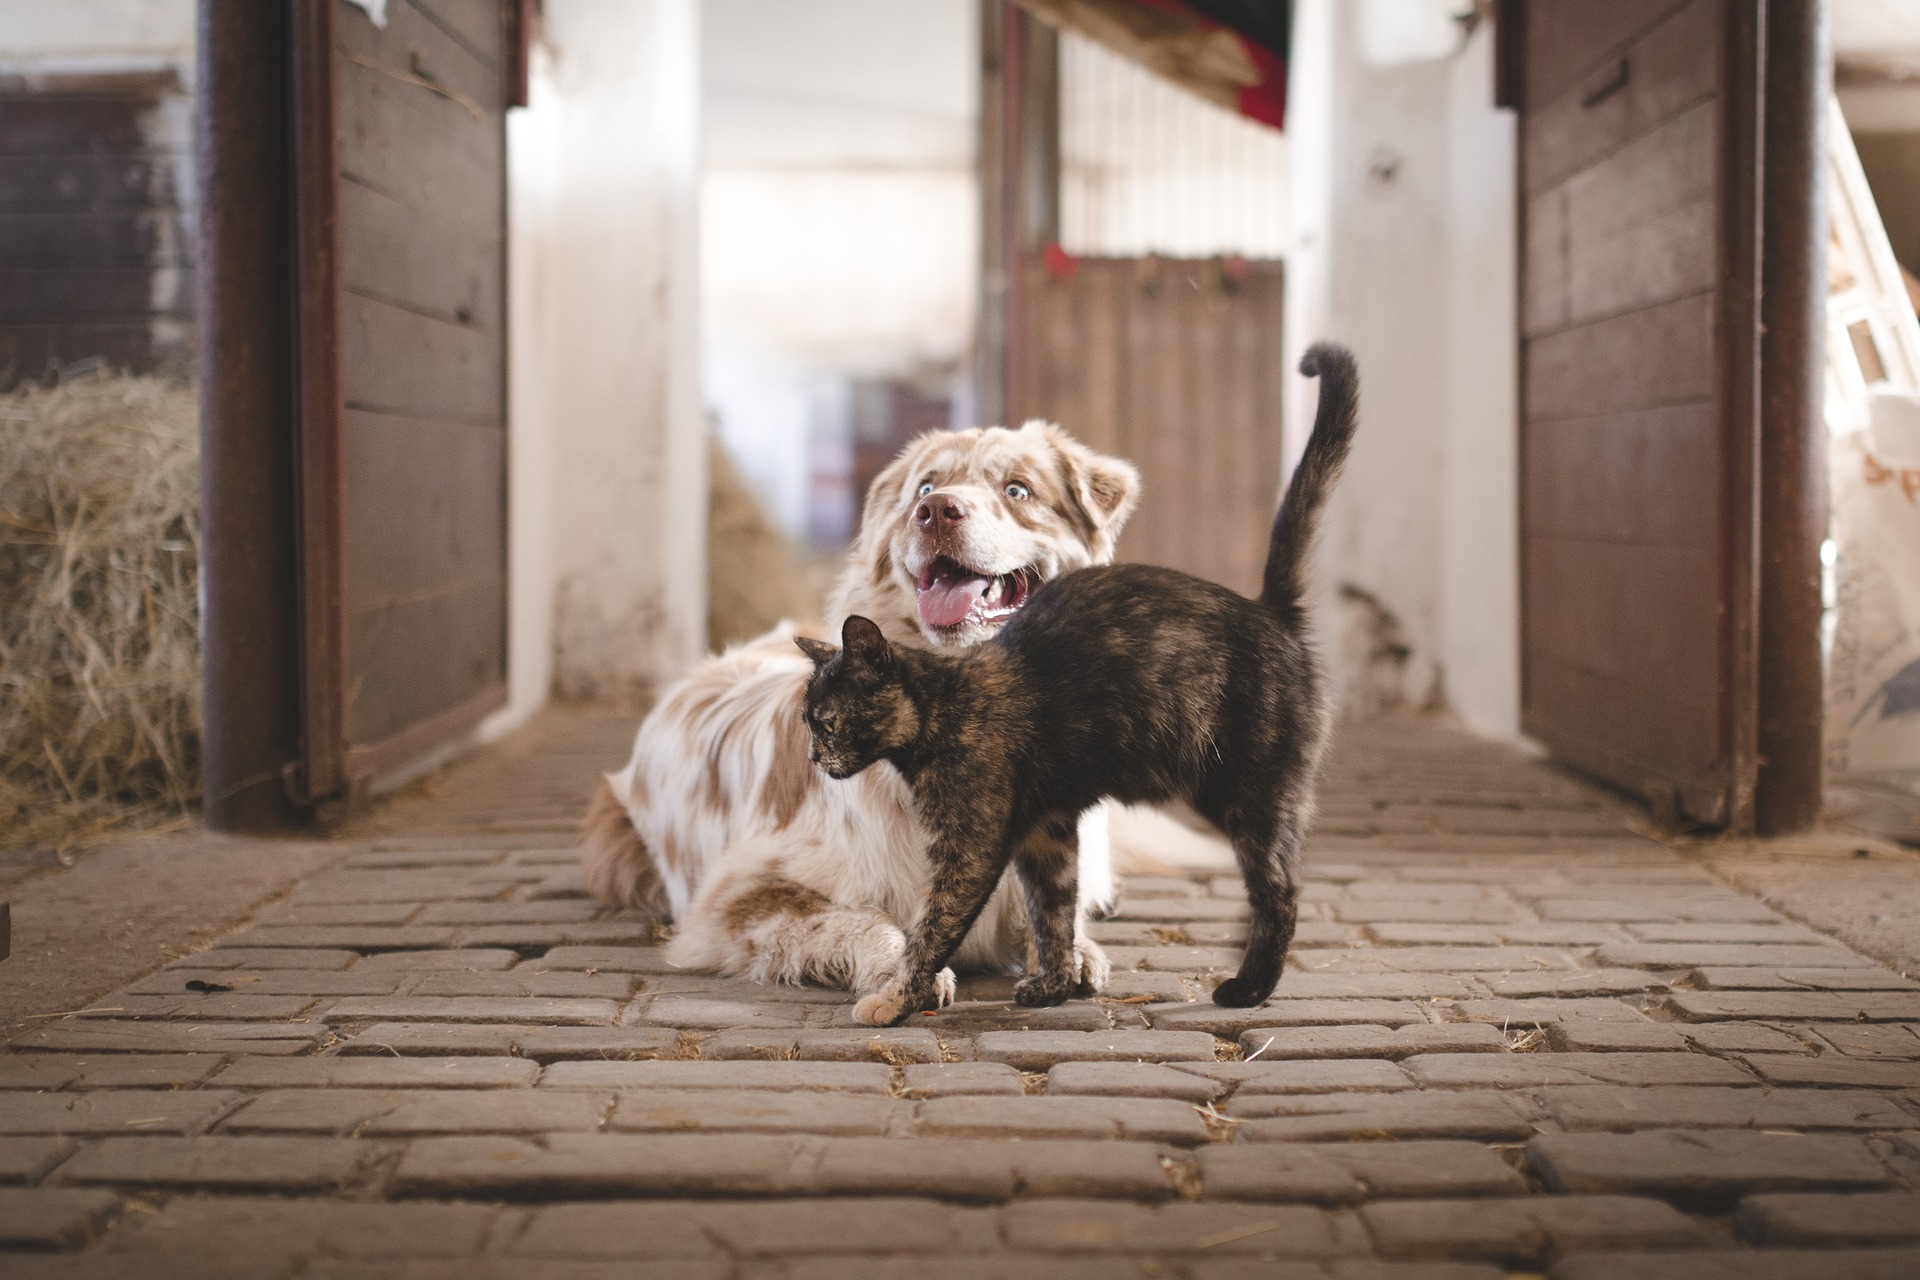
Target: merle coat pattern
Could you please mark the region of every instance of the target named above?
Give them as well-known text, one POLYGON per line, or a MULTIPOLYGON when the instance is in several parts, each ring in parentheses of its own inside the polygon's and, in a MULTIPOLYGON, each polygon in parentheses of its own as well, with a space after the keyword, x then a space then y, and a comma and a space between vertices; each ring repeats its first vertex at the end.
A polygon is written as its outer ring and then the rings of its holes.
POLYGON ((1311 814, 1330 713, 1301 598, 1303 564, 1326 493, 1344 461, 1354 429, 1358 377, 1347 349, 1323 342, 1307 351, 1300 371, 1323 380, 1313 433, 1274 522, 1261 595, 1255 600, 1174 570, 1134 565, 1087 568, 1050 582, 991 642, 961 656, 894 647, 869 619, 848 617, 839 648, 806 638, 797 642, 817 665, 805 699, 814 760, 836 779, 853 776, 883 758, 899 769, 933 838, 934 885, 894 982, 857 1002, 855 1019, 875 1026, 894 1023, 934 1003, 934 980, 1012 861, 1025 893, 1032 925, 1034 971, 1015 988, 1022 1005, 1053 1005, 1086 988, 1074 937, 1076 815, 1104 798, 1150 803, 1182 798, 1228 836, 1247 885, 1252 914, 1241 970, 1212 993, 1217 1004, 1242 1008, 1263 1002, 1277 985, 1296 925, 1299 851, 1311 814))

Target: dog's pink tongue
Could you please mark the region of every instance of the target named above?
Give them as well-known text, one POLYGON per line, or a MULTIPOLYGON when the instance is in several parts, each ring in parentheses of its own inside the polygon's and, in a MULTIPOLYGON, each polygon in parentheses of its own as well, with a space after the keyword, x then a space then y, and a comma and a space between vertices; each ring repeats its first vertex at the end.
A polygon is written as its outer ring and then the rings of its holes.
POLYGON ((951 578, 936 578, 930 585, 918 591, 917 602, 920 615, 926 624, 937 627, 953 626, 963 622, 989 586, 989 579, 977 576, 951 578))

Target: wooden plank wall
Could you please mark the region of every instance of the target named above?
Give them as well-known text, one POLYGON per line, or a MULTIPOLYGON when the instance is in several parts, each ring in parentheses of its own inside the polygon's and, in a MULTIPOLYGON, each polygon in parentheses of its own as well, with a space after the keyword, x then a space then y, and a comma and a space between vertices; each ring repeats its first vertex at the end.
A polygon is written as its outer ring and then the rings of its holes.
POLYGON ((1723 0, 1635 0, 1616 4, 1530 4, 1523 125, 1523 606, 1525 726, 1560 754, 1638 791, 1675 787, 1678 802, 1705 820, 1723 820, 1728 768, 1727 505, 1722 370, 1716 335, 1721 313, 1723 0))
POLYGON ((94 357, 112 368, 186 376, 191 371, 193 310, 191 106, 174 73, 143 73, 0 80, 0 387, 94 357))
POLYGON ((1119 559, 1177 567, 1251 595, 1258 590, 1281 479, 1282 327, 1284 278, 1281 263, 1183 259, 1080 259, 1068 279, 1029 264, 1023 296, 1028 307, 1022 412, 1054 420, 1092 448, 1130 459, 1144 474, 1144 498, 1120 542, 1119 559))
POLYGON ((363 750, 456 718, 471 720, 505 696, 505 159, 501 5, 495 0, 393 0, 386 30, 373 27, 362 10, 341 0, 336 11, 341 162, 340 217, 343 281, 346 725, 348 743, 363 750))

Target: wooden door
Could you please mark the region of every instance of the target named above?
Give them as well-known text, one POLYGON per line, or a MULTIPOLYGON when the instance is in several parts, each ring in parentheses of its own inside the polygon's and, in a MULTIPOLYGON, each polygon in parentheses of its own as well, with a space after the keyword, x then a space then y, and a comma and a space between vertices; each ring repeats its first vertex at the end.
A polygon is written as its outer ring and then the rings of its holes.
POLYGON ((1699 822, 1746 824, 1755 770, 1755 462, 1757 443, 1758 35, 1752 6, 1729 0, 1530 0, 1523 7, 1519 130, 1522 215, 1523 714, 1525 730, 1567 760, 1699 822))
POLYGON ((384 28, 347 0, 307 0, 299 33, 300 311, 305 757, 310 799, 350 793, 458 738, 506 700, 505 129, 509 47, 501 0, 390 0, 384 28))
POLYGON ((1048 271, 1037 262, 1028 266, 1020 295, 1025 305, 1021 413, 1056 421, 1090 447, 1131 460, 1143 473, 1143 497, 1119 544, 1118 559, 1172 566, 1252 595, 1259 589, 1281 478, 1283 270, 1279 262, 1150 258, 1083 258, 1048 271))

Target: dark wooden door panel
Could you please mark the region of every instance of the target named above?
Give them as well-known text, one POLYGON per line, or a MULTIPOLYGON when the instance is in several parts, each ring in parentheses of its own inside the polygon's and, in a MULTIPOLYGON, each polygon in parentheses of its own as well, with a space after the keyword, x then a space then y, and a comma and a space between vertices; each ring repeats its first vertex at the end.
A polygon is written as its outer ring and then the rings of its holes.
POLYGON ((1144 497, 1120 542, 1120 559, 1173 566, 1248 593, 1258 589, 1280 477, 1283 274, 1278 263, 1243 263, 1228 274, 1218 260, 1082 259, 1070 278, 1060 279, 1031 264, 1022 296, 1027 309, 1024 405, 1031 414, 1055 420, 1091 447, 1127 458, 1143 472, 1144 497))
POLYGON ((1729 1, 1602 3, 1598 0, 1535 0, 1527 5, 1521 153, 1523 715, 1526 729, 1566 759, 1708 822, 1733 820, 1750 789, 1753 760, 1740 735, 1742 699, 1751 706, 1750 672, 1739 651, 1739 616, 1752 591, 1750 473, 1739 464, 1756 437, 1752 401, 1739 388, 1753 373, 1750 345, 1741 344, 1741 272, 1753 272, 1750 231, 1758 205, 1737 154, 1739 111, 1751 106, 1752 85, 1730 74, 1740 22, 1729 1))
POLYGON ((393 770, 465 731, 504 699, 506 583, 505 300, 505 161, 502 8, 495 0, 392 0, 385 29, 374 26, 359 7, 333 0, 334 204, 337 221, 338 495, 336 625, 340 643, 331 696, 338 716, 337 750, 349 788, 393 770))

